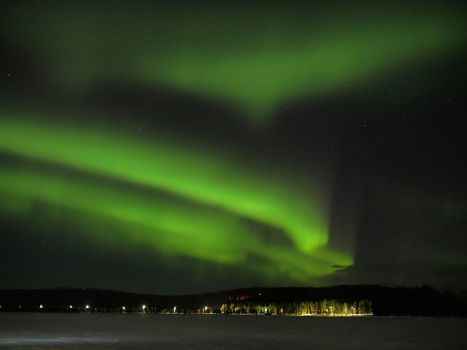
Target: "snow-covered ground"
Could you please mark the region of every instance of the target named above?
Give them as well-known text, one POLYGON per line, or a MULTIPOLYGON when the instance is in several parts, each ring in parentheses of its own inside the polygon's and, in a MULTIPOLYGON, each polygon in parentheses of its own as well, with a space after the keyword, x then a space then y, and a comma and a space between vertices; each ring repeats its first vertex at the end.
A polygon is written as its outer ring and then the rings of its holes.
POLYGON ((467 349, 467 319, 443 318, 365 317, 352 318, 263 316, 187 315, 90 314, 0 313, 0 348, 16 349, 193 349, 365 349, 467 349))

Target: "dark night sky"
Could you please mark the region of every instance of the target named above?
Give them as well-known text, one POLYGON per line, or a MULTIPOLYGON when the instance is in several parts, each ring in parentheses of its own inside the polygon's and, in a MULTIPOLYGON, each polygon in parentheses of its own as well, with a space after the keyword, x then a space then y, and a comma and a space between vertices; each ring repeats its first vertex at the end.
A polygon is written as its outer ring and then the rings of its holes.
POLYGON ((271 2, 206 1, 195 6, 192 2, 94 1, 1 1, 0 14, 0 288, 92 287, 156 293, 184 293, 262 285, 274 286, 373 283, 389 285, 433 285, 439 287, 467 288, 467 189, 465 100, 466 82, 466 7, 461 2, 447 1, 401 2, 397 1, 271 2))

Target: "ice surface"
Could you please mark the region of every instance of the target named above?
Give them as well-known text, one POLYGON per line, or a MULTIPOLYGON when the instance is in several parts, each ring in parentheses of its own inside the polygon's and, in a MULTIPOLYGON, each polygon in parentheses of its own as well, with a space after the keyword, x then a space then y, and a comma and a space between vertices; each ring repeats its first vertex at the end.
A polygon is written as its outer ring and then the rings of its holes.
POLYGON ((444 318, 440 319, 429 318, 381 317, 355 318, 329 318, 309 317, 198 315, 90 314, 0 313, 0 347, 8 349, 189 349, 288 349, 467 349, 467 319, 444 318))

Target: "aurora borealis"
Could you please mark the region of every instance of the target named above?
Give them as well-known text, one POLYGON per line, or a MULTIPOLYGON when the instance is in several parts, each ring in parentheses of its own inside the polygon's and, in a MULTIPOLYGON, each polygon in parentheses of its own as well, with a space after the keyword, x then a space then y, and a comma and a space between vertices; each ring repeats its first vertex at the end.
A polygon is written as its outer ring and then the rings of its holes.
POLYGON ((306 185, 293 180, 293 187, 284 181, 274 179, 274 170, 258 170, 206 155, 201 151, 195 151, 172 144, 131 139, 122 135, 109 133, 97 128, 80 130, 76 127, 57 127, 57 122, 44 128, 40 124, 28 122, 23 124, 16 119, 5 120, 2 124, 2 147, 4 151, 46 162, 53 163, 161 191, 173 195, 175 203, 147 194, 126 193, 120 188, 107 188, 56 177, 52 174, 35 174, 30 171, 5 170, 1 176, 3 191, 30 201, 38 199, 122 221, 128 225, 137 225, 128 231, 147 232, 139 238, 155 247, 218 262, 241 262, 249 252, 274 261, 274 256, 281 256, 278 268, 289 269, 298 275, 302 269, 313 276, 329 269, 332 264, 346 264, 351 262, 350 258, 321 249, 327 242, 327 229, 324 217, 317 204, 312 203, 314 196, 311 191, 305 191, 306 185), (272 245, 265 250, 266 243, 256 239, 254 228, 244 224, 242 220, 254 220, 269 226, 279 234, 286 234, 296 248, 292 252, 272 245), (310 265, 305 267, 297 257, 299 253, 310 256, 310 265), (184 198, 188 204, 177 203, 176 197, 184 198))
POLYGON ((44 3, 42 20, 35 19, 35 13, 21 8, 11 10, 7 22, 15 23, 20 13, 28 19, 28 35, 12 33, 12 39, 35 53, 51 74, 56 83, 67 89, 86 89, 103 81, 124 81, 145 83, 157 87, 190 93, 201 98, 213 98, 239 109, 242 115, 254 122, 270 119, 280 103, 301 98, 326 95, 367 81, 427 55, 440 55, 462 45, 465 26, 461 18, 453 21, 456 8, 429 8, 412 13, 410 8, 383 5, 378 13, 362 5, 349 9, 350 14, 342 14, 337 7, 309 9, 305 14, 301 14, 301 5, 291 3, 286 7, 290 14, 282 15, 285 6, 275 2, 267 7, 254 2, 246 12, 232 4, 225 4, 223 8, 206 6, 202 11, 190 6, 181 11, 177 5, 151 4, 131 7, 129 15, 117 7, 108 9, 107 5, 56 4, 44 3))
MULTIPOLYGON (((254 285, 301 285, 339 283, 406 283, 415 274, 426 283, 425 271, 465 267, 466 254, 458 248, 464 238, 466 198, 458 186, 462 186, 462 166, 458 156, 464 145, 460 140, 459 105, 463 77, 447 70, 462 66, 460 57, 465 47, 465 5, 435 1, 422 4, 356 2, 352 4, 285 2, 262 3, 206 2, 196 6, 187 2, 104 1, 100 2, 8 1, 0 6, 0 52, 6 61, 1 67, 0 102, 0 206, 3 286, 81 285, 158 292, 186 292, 254 285), (439 242, 440 230, 453 240, 439 242)), ((450 285, 459 276, 456 271, 450 281, 433 281, 450 285)))

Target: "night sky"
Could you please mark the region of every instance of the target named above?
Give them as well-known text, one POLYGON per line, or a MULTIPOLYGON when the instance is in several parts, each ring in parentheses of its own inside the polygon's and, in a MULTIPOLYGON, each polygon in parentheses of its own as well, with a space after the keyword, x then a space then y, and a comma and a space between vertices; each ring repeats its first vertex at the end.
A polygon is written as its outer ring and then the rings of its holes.
POLYGON ((467 288, 467 145, 465 93, 466 89, 467 7, 459 1, 393 1, 199 1, 1 1, 0 9, 0 288, 91 287, 153 293, 189 293, 253 286, 317 286, 338 284, 431 285, 443 288, 467 288))

